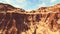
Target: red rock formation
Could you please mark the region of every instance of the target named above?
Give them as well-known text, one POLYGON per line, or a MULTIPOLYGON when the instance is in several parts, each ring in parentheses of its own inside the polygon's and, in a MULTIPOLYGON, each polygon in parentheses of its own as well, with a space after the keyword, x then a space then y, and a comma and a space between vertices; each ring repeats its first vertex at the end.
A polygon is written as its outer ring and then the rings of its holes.
POLYGON ((25 11, 24 9, 16 8, 8 4, 6 4, 0 3, 0 34, 60 34, 60 4, 55 5, 50 7, 42 7, 36 10, 34 10, 30 12, 25 11))

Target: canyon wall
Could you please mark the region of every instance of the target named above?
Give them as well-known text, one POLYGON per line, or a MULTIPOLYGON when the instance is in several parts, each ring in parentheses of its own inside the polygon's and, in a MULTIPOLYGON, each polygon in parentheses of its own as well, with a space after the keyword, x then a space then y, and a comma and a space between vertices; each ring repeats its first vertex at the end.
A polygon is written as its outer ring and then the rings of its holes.
POLYGON ((28 12, 23 9, 19 8, 16 8, 8 4, 6 4, 0 3, 0 34, 60 34, 60 4, 54 5, 55 6, 46 7, 42 7, 36 10, 28 11, 28 12))

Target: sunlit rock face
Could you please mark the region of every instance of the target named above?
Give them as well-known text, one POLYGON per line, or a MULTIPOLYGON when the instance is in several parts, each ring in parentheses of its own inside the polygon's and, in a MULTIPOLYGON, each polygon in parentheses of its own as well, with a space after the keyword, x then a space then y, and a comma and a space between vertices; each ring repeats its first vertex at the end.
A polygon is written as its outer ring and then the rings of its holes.
POLYGON ((0 34, 60 34, 60 4, 54 5, 55 6, 46 7, 42 7, 36 10, 33 10, 29 12, 25 11, 24 9, 16 8, 8 4, 6 4, 0 3, 0 34))

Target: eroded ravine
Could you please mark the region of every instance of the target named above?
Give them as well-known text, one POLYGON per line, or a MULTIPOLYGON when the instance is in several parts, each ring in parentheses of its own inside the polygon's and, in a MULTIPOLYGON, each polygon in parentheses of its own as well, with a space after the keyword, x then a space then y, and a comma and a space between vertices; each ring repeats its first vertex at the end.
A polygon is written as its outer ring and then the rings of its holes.
POLYGON ((33 11, 29 12, 26 12, 25 10, 17 8, 15 8, 11 6, 6 4, 0 4, 0 6, 2 5, 2 7, 0 7, 0 29, 0 34, 60 34, 60 7, 59 7, 60 5, 58 3, 59 6, 57 6, 57 5, 51 8, 52 7, 45 8, 43 7, 38 10, 33 11), (55 8, 55 12, 54 10, 55 8), (4 7, 5 7, 5 8, 4 9, 4 7))

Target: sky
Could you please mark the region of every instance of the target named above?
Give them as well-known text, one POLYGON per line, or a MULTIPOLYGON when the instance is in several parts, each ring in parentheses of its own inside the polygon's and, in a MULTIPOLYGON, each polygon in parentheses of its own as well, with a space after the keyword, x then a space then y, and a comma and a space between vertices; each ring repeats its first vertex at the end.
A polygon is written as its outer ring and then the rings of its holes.
POLYGON ((9 4, 13 6, 18 8, 22 8, 22 9, 30 11, 31 10, 35 10, 41 7, 45 7, 52 6, 56 4, 59 4, 60 2, 60 0, 0 0, 0 3, 4 3, 9 4))

